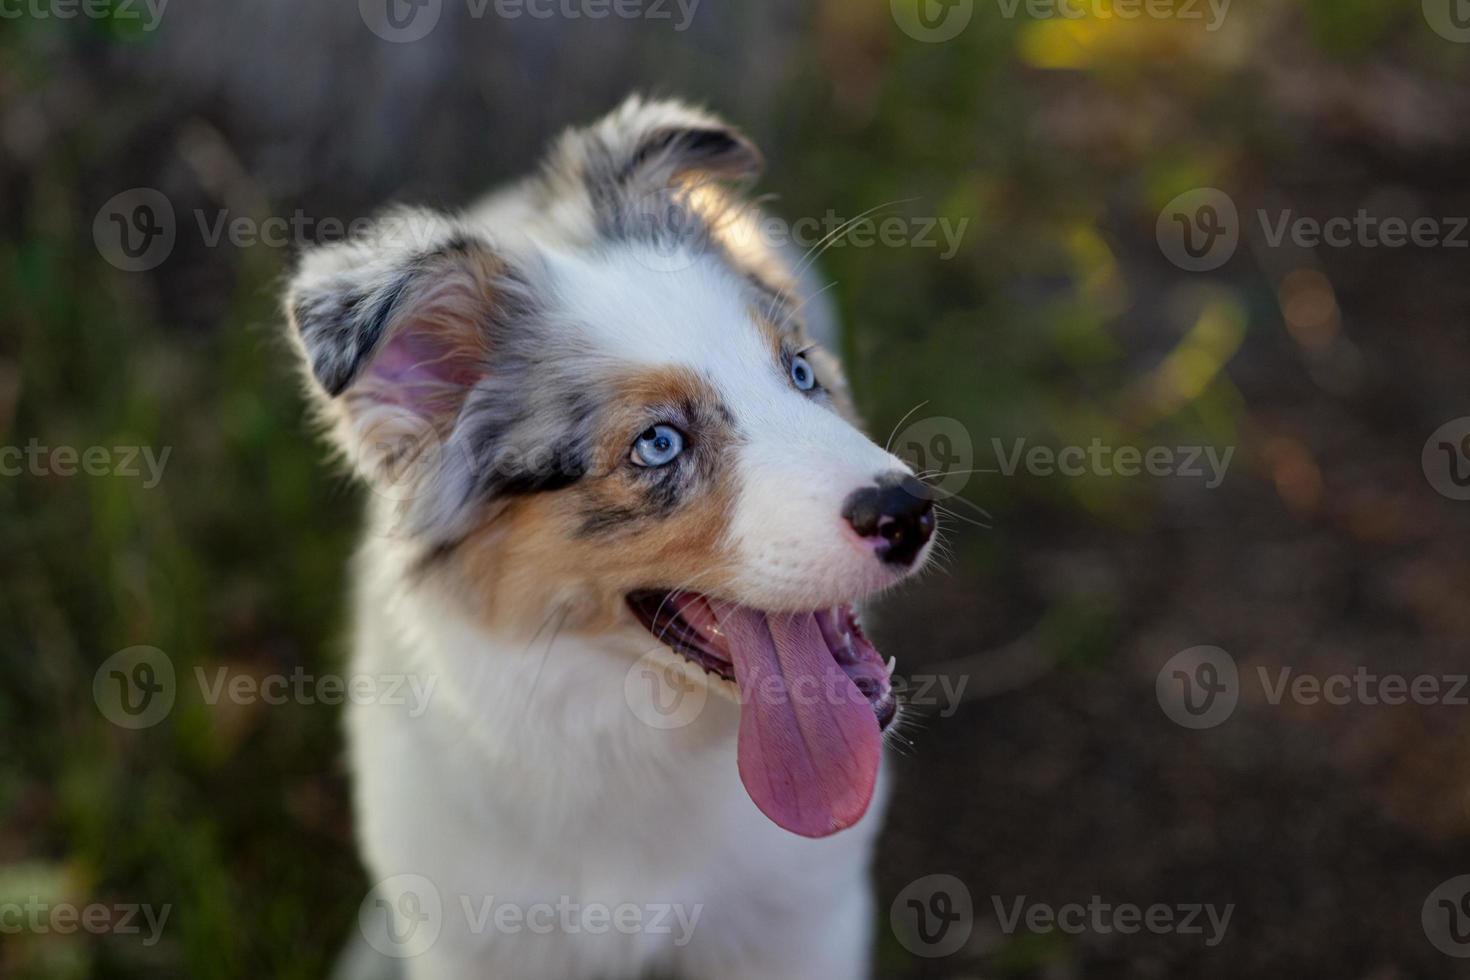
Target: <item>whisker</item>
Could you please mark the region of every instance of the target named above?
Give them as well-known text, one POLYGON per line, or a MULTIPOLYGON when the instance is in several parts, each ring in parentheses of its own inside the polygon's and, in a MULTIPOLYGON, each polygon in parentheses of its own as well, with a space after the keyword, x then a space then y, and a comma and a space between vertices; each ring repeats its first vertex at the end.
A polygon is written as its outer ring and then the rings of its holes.
POLYGON ((902 425, 916 412, 929 403, 927 399, 917 404, 906 413, 895 425, 891 431, 884 445, 884 450, 891 453, 891 443, 902 425))
MULTIPOLYGON (((951 502, 967 507, 972 513, 979 515, 988 524, 980 525, 988 528, 993 527, 994 519, 993 515, 984 508, 963 497, 956 494, 946 498, 946 503, 951 502)), ((940 506, 936 501, 936 507, 940 506)))
POLYGON ((539 679, 542 674, 556 640, 565 624, 571 609, 571 603, 563 603, 558 610, 560 617, 547 642, 526 696, 525 707, 522 713, 523 718, 529 715, 532 707, 535 693, 539 684, 539 679))
POLYGON ((784 319, 777 327, 777 333, 781 332, 809 302, 837 284, 835 280, 803 297, 799 303, 788 311, 784 319))
MULTIPOLYGON (((657 623, 665 607, 672 599, 689 594, 703 595, 691 587, 715 573, 715 569, 709 569, 698 574, 683 585, 669 590, 661 601, 653 616, 653 623, 657 623)), ((661 643, 665 643, 667 634, 674 621, 674 617, 669 617, 659 631, 653 635, 661 643)), ((715 600, 711 600, 707 595, 703 597, 713 605, 715 600)))
POLYGON ((978 473, 998 473, 998 469, 991 467, 986 468, 975 468, 963 470, 952 470, 940 469, 924 471, 924 475, 917 475, 919 479, 927 481, 937 476, 947 478, 951 476, 970 475, 978 473))
POLYGON ((936 504, 935 509, 939 513, 965 523, 988 530, 993 529, 993 523, 976 519, 936 504))
MULTIPOLYGON (((843 223, 808 249, 801 260, 792 268, 791 281, 794 286, 803 274, 819 259, 837 238, 848 231, 858 222, 885 208, 917 200, 918 198, 896 200, 878 205, 865 211, 853 218, 843 223)), ((772 300, 767 316, 771 315, 777 303, 789 300, 789 289, 782 289, 772 300)))
POLYGON ((877 205, 864 211, 840 225, 812 247, 796 268, 795 273, 798 277, 819 258, 824 250, 859 222, 886 208, 919 200, 918 198, 896 200, 877 205))

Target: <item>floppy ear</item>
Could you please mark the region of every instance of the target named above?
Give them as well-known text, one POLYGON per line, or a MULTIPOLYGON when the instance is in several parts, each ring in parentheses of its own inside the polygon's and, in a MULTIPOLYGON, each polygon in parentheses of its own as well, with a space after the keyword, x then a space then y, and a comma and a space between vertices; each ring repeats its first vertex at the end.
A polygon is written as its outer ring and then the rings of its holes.
POLYGON ((411 530, 449 533, 461 525, 469 506, 508 486, 528 487, 526 473, 486 463, 510 421, 497 415, 514 410, 506 393, 516 371, 503 351, 509 326, 527 314, 528 291, 488 242, 430 213, 403 211, 377 223, 369 233, 353 241, 314 250, 304 257, 284 301, 293 335, 310 377, 308 386, 329 424, 334 442, 374 491, 402 504, 411 530))
POLYGON ((732 180, 753 178, 764 168, 761 153, 744 135, 714 115, 673 100, 647 101, 635 94, 607 116, 587 129, 573 130, 563 136, 551 160, 551 169, 579 173, 587 182, 595 200, 610 193, 639 197, 658 192, 682 181, 713 178, 732 180))
POLYGON ((493 286, 503 269, 487 243, 470 236, 454 236, 451 224, 425 212, 400 212, 375 224, 368 233, 347 243, 314 249, 304 256, 288 289, 285 307, 313 380, 327 397, 341 396, 354 385, 353 401, 376 395, 406 404, 426 415, 461 383, 472 380, 468 375, 488 361, 488 336, 482 324, 494 307, 493 286), (442 357, 410 357, 414 365, 402 365, 406 348, 433 347, 442 357), (400 391, 384 390, 392 382, 402 382, 400 391))

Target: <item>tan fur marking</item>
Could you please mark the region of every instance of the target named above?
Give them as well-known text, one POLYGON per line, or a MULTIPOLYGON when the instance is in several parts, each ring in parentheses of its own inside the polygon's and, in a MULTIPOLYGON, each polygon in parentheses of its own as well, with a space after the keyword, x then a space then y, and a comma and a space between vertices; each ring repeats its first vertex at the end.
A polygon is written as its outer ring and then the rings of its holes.
POLYGON ((633 372, 612 381, 613 399, 602 415, 596 463, 585 478, 564 490, 514 500, 491 522, 474 533, 459 553, 464 573, 473 584, 484 617, 492 627, 531 631, 561 615, 557 608, 575 596, 575 605, 566 609, 563 630, 602 631, 627 616, 622 597, 635 589, 687 587, 717 594, 726 589, 729 560, 725 532, 736 492, 734 473, 724 457, 737 435, 728 428, 712 387, 689 370, 670 368, 633 372), (696 407, 695 427, 682 465, 713 471, 694 478, 679 505, 668 514, 638 518, 628 533, 582 534, 588 512, 639 511, 648 508, 649 486, 628 459, 633 440, 655 420, 675 420, 687 404, 696 407))

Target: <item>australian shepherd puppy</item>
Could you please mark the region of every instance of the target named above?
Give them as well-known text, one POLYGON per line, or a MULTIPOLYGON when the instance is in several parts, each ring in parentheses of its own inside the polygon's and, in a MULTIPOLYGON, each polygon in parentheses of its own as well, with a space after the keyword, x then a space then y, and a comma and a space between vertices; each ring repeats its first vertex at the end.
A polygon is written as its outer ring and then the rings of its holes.
POLYGON ((896 717, 890 669, 858 627, 853 605, 910 575, 929 557, 934 509, 907 466, 858 430, 835 358, 807 338, 795 272, 756 232, 757 217, 738 192, 762 165, 756 148, 722 121, 682 104, 633 99, 597 124, 563 135, 537 174, 459 215, 396 210, 353 239, 305 254, 285 297, 291 331, 333 441, 372 490, 369 529, 355 564, 353 676, 418 678, 432 695, 419 709, 360 698, 347 717, 361 848, 379 888, 362 921, 380 913, 411 977, 528 980, 670 976, 717 980, 852 980, 868 976, 874 909, 866 876, 881 809, 881 735, 896 717))

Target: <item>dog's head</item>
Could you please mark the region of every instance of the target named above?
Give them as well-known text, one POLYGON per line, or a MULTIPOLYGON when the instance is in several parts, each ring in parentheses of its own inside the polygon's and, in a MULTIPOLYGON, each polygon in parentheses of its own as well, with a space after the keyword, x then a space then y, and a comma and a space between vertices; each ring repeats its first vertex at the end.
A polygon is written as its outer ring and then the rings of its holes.
POLYGON ((369 484, 396 503, 397 528, 418 551, 424 574, 454 574, 492 629, 532 629, 559 606, 569 629, 658 639, 742 702, 739 769, 757 805, 787 829, 817 837, 849 825, 864 813, 873 790, 882 730, 896 711, 888 670, 856 625, 851 604, 908 576, 927 559, 934 509, 913 473, 854 426, 837 362, 805 336, 789 272, 752 232, 750 216, 719 183, 754 176, 761 158, 745 138, 710 116, 675 104, 632 101, 596 126, 565 135, 540 173, 497 213, 516 228, 410 210, 388 215, 367 236, 306 255, 285 303, 317 399, 340 447, 369 484))

